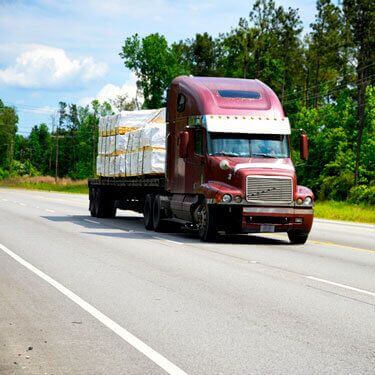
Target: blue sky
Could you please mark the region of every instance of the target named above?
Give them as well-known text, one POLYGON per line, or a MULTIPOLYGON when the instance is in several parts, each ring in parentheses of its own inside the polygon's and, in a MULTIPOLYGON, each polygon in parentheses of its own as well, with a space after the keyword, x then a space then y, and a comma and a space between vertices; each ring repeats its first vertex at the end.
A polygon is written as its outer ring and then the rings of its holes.
MULTIPOLYGON (((19 129, 20 134, 27 134, 33 125, 43 122, 50 124, 52 115, 60 100, 70 103, 85 104, 94 98, 107 99, 119 93, 126 92, 131 96, 135 93, 135 78, 123 65, 119 55, 123 41, 128 36, 138 33, 142 36, 155 32, 163 33, 170 42, 192 37, 198 32, 207 32, 215 36, 236 26, 240 17, 247 17, 254 1, 234 0, 151 0, 89 0, 85 1, 73 0, 38 0, 34 1, 10 0, 0 0, 0 97, 5 103, 16 107, 20 118, 19 129)), ((306 29, 313 20, 315 12, 315 1, 289 1, 284 0, 275 2, 286 7, 300 8, 300 15, 306 29)))

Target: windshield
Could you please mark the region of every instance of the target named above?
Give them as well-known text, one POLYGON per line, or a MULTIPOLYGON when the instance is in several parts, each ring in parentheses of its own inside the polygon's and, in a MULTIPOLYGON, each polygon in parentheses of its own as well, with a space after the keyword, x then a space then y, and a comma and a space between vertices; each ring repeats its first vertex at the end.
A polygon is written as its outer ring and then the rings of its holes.
POLYGON ((289 144, 287 135, 259 134, 214 133, 210 132, 208 135, 208 151, 209 155, 219 155, 235 157, 248 157, 271 158, 289 158, 289 144))

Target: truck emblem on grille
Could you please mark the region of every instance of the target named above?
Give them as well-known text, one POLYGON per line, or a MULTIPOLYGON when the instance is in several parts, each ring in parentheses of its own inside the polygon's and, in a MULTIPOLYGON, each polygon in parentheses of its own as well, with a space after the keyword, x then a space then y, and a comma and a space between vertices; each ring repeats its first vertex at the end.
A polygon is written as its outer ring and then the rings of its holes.
POLYGON ((251 197, 256 196, 258 196, 264 193, 270 192, 271 191, 279 189, 276 187, 270 187, 270 188, 254 193, 249 194, 247 195, 251 197))

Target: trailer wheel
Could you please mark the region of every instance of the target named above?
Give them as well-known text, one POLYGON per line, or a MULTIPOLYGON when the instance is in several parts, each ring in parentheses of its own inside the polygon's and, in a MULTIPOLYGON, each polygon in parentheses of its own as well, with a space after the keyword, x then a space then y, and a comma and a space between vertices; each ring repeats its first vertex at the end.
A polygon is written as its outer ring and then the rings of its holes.
POLYGON ((215 211, 214 207, 204 204, 199 211, 198 215, 199 219, 198 226, 199 224, 199 236, 202 241, 206 242, 210 242, 215 240, 217 236, 217 228, 216 224, 215 211))
POLYGON ((152 230, 154 229, 153 218, 153 208, 154 198, 151 194, 147 194, 145 198, 144 206, 143 211, 144 221, 144 225, 147 230, 152 230))
POLYGON ((101 218, 114 218, 116 214, 116 210, 115 201, 111 199, 109 199, 103 191, 102 189, 98 188, 97 190, 96 188, 95 201, 95 205, 94 203, 96 217, 101 218))
POLYGON ((308 235, 310 233, 308 233, 304 231, 294 230, 292 230, 288 232, 288 237, 291 243, 294 244, 303 244, 307 241, 308 235))
POLYGON ((162 219, 164 218, 163 209, 162 211, 160 196, 158 195, 154 198, 152 214, 153 220, 153 225, 154 229, 156 232, 160 232, 164 231, 166 227, 165 223, 162 219))

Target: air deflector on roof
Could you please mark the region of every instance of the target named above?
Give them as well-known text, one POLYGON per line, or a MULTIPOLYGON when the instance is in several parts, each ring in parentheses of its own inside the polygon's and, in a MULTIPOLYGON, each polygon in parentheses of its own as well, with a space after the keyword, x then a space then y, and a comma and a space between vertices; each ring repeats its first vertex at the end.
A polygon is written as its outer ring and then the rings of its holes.
POLYGON ((260 99, 260 93, 255 91, 232 90, 218 90, 218 93, 221 97, 226 98, 230 98, 235 99, 233 98, 242 99, 260 99))

